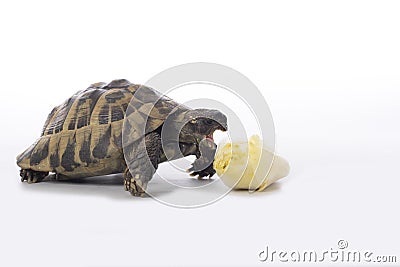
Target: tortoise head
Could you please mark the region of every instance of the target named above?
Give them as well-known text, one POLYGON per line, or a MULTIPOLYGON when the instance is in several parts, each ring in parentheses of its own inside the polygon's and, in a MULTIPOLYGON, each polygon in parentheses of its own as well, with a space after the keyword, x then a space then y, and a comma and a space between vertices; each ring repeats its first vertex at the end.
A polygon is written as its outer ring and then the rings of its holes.
POLYGON ((199 144, 201 140, 205 139, 205 138, 213 140, 213 134, 215 130, 227 131, 227 118, 224 114, 217 110, 207 109, 196 109, 185 112, 184 117, 184 125, 181 130, 179 134, 179 142, 195 143, 199 144))

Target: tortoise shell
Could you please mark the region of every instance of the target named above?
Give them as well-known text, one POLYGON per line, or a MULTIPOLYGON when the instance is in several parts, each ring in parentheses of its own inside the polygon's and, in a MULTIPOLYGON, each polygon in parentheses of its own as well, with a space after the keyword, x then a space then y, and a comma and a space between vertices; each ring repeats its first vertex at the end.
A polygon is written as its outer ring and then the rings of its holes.
POLYGON ((130 116, 128 128, 130 135, 130 140, 135 141, 143 137, 143 129, 145 129, 145 134, 155 130, 161 126, 172 110, 177 109, 181 110, 186 108, 151 88, 139 85, 133 84, 126 80, 120 79, 107 84, 103 83, 96 83, 76 93, 62 104, 54 108, 49 115, 44 125, 41 136, 34 144, 17 157, 17 164, 23 169, 30 169, 43 172, 53 172, 71 177, 80 177, 100 175, 123 172, 126 167, 122 149, 122 130, 125 116, 130 116))

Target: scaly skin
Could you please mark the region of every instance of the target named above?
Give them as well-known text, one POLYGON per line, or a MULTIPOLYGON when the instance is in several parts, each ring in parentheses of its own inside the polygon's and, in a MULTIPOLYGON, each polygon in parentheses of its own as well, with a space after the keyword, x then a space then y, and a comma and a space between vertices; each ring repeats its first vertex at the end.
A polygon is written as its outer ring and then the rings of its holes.
POLYGON ((124 182, 125 190, 130 192, 134 196, 144 196, 146 188, 148 183, 152 178, 156 170, 157 170, 160 159, 161 143, 161 138, 158 132, 155 131, 148 134, 141 140, 136 148, 130 153, 126 153, 129 163, 127 168, 124 173, 124 182))

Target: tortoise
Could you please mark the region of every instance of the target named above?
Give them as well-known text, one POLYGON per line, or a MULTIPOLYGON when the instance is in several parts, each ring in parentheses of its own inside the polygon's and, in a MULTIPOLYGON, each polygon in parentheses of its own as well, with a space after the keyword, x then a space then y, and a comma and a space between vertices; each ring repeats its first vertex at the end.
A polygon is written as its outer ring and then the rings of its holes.
POLYGON ((190 174, 199 178, 212 177, 215 173, 213 163, 216 147, 212 137, 215 130, 227 131, 227 117, 218 110, 206 109, 192 109, 176 102, 170 98, 149 87, 137 84, 133 84, 123 78, 109 83, 97 83, 90 85, 87 89, 79 91, 60 105, 54 108, 50 113, 44 125, 40 138, 32 145, 17 157, 17 164, 20 168, 21 182, 35 183, 40 182, 51 173, 55 174, 56 179, 73 179, 119 173, 123 173, 125 189, 135 196, 144 196, 147 185, 153 176, 159 164, 166 161, 195 154, 196 158, 189 170, 190 174), (165 123, 171 117, 167 134, 175 131, 178 138, 178 146, 167 146, 161 141, 165 123), (130 144, 123 144, 123 134, 129 137, 130 144), (153 105, 151 111, 146 114, 148 105, 153 105), (144 127, 142 132, 139 127, 144 127))

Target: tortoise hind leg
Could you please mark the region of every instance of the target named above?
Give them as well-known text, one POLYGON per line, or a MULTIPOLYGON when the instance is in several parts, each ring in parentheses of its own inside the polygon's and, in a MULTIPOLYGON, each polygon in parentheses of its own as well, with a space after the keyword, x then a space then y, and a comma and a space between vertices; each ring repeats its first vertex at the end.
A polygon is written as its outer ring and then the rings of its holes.
POLYGON ((48 172, 44 172, 36 171, 29 169, 22 169, 20 170, 21 182, 27 181, 29 183, 35 183, 40 182, 49 174, 48 172))

